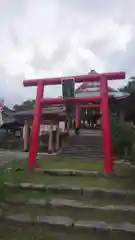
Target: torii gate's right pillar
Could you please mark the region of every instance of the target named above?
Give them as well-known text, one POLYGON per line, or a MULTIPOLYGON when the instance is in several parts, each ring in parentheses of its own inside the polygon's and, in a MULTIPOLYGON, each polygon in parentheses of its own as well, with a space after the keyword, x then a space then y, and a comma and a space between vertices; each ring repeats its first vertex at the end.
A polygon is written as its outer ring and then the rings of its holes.
POLYGON ((100 86, 101 102, 100 107, 101 105, 102 123, 102 140, 104 156, 104 171, 107 172, 112 172, 112 152, 111 135, 110 120, 109 107, 108 90, 108 85, 107 78, 105 76, 101 76, 100 81, 100 86))

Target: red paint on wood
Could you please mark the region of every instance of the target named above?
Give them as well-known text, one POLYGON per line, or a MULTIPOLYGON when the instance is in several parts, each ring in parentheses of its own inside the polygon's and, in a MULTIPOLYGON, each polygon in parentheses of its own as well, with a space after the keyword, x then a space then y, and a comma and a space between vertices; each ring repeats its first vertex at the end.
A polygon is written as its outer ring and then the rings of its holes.
POLYGON ((76 106, 76 123, 75 121, 76 125, 76 129, 80 128, 79 127, 79 108, 80 107, 76 106))
POLYGON ((100 108, 100 104, 96 104, 90 103, 88 104, 81 104, 77 106, 80 108, 100 108))
POLYGON ((76 83, 86 82, 95 81, 100 81, 100 78, 103 76, 105 76, 107 80, 111 80, 124 79, 125 77, 125 72, 112 72, 114 73, 109 73, 95 74, 91 74, 75 76, 62 77, 50 78, 36 79, 24 80, 23 82, 24 86, 37 86, 39 80, 42 81, 43 85, 54 85, 61 84, 62 79, 63 80, 74 79, 76 83))
POLYGON ((29 153, 28 168, 32 168, 36 166, 36 158, 38 146, 38 139, 40 127, 40 115, 42 110, 41 99, 42 98, 43 98, 44 87, 41 81, 38 82, 37 91, 35 107, 34 117, 33 122, 31 134, 30 148, 29 153))
POLYGON ((102 76, 100 80, 101 101, 101 105, 102 121, 102 140, 103 144, 104 160, 104 171, 107 172, 112 172, 112 156, 111 141, 111 137, 110 120, 109 108, 108 93, 108 87, 107 80, 105 76, 102 76))
POLYGON ((58 98, 45 98, 41 99, 41 103, 52 104, 63 104, 69 101, 71 101, 71 105, 73 103, 77 103, 91 101, 100 101, 101 97, 99 96, 89 96, 91 97, 87 96, 89 97, 82 97, 68 98, 69 99, 60 97, 58 98))

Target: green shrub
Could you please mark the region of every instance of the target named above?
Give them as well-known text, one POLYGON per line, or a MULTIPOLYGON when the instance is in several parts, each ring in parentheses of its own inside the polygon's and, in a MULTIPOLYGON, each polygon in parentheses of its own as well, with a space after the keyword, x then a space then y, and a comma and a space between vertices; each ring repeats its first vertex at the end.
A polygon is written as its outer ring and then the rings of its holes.
POLYGON ((129 158, 130 161, 134 164, 135 164, 135 143, 132 147, 131 152, 129 158))
POLYGON ((117 155, 121 157, 123 157, 127 159, 131 159, 132 151, 133 151, 133 147, 135 140, 135 135, 132 126, 127 123, 123 121, 121 121, 117 119, 117 121, 114 125, 112 131, 112 142, 113 152, 117 155))

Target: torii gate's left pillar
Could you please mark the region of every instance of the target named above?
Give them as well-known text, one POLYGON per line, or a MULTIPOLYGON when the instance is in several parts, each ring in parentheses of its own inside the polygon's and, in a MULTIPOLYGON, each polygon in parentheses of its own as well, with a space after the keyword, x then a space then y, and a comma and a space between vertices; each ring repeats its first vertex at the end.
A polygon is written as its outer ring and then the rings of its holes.
POLYGON ((37 88, 37 92, 35 106, 34 118, 33 121, 31 133, 31 137, 30 146, 29 155, 28 168, 32 168, 36 167, 35 164, 35 157, 37 153, 38 147, 38 141, 40 126, 40 118, 42 110, 42 106, 41 99, 43 98, 44 90, 44 86, 42 82, 43 81, 38 81, 37 88))

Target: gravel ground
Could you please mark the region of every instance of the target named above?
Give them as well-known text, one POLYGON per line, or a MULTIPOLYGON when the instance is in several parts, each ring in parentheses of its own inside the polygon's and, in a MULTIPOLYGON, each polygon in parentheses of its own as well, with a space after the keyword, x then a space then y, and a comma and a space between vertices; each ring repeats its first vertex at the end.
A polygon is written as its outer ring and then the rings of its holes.
POLYGON ((0 166, 2 166, 7 163, 13 160, 18 159, 19 160, 24 159, 28 157, 28 153, 22 152, 18 152, 4 151, 0 151, 0 166))

